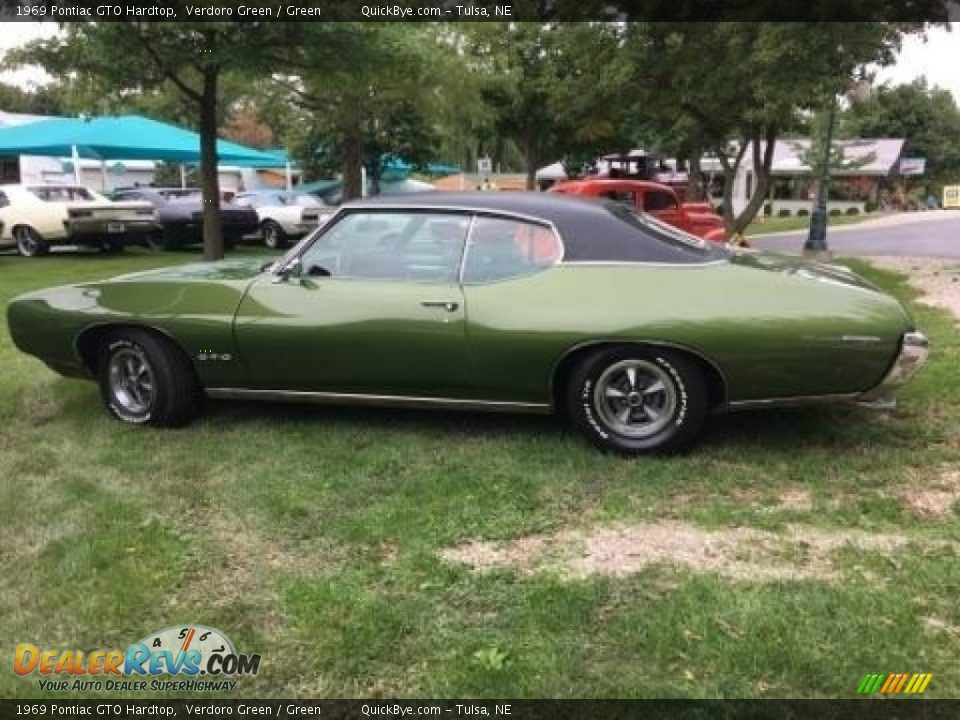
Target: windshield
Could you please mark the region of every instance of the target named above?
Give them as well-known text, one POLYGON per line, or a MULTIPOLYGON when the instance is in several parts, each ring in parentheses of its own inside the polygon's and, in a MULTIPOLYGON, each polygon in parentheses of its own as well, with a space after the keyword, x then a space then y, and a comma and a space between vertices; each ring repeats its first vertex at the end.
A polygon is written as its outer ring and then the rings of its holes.
POLYGON ((86 188, 77 186, 37 186, 28 188, 31 193, 41 200, 48 202, 91 201, 96 199, 93 193, 86 188))

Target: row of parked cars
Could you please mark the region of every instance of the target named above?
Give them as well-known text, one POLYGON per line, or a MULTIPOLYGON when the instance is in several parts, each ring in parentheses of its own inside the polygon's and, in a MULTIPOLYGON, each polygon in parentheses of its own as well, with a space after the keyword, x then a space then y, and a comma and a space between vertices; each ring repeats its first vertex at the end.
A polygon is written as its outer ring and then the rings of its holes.
MULTIPOLYGON (((41 255, 58 246, 82 246, 117 252, 129 245, 145 245, 156 250, 171 250, 202 242, 203 202, 200 190, 143 186, 117 189, 110 198, 82 185, 62 185, 0 184, 0 248, 15 247, 22 255, 30 257, 41 255)), ((321 200, 309 194, 274 190, 241 193, 221 201, 220 212, 225 245, 228 249, 247 239, 260 241, 272 249, 283 248, 325 222, 334 212, 321 200)))

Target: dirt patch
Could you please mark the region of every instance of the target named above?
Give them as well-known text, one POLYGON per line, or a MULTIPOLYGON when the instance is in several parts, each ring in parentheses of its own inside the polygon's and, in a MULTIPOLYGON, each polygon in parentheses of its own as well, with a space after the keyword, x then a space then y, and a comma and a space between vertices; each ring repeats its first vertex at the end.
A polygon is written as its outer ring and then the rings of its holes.
POLYGON ((949 469, 941 472, 931 484, 923 486, 908 488, 900 493, 900 498, 904 505, 915 514, 919 516, 937 518, 944 517, 952 513, 954 505, 960 500, 960 470, 949 469))
POLYGON ((960 321, 960 261, 930 258, 896 257, 869 257, 869 261, 877 266, 907 275, 912 286, 923 294, 918 302, 948 310, 960 321))
POLYGON ((797 511, 807 511, 811 510, 813 505, 811 494, 809 490, 798 488, 792 488, 784 491, 780 494, 778 509, 797 511))
POLYGON ((445 561, 467 565, 480 572, 508 566, 527 574, 550 571, 575 579, 597 574, 622 577, 656 564, 680 565, 701 573, 715 573, 738 580, 765 582, 809 578, 834 581, 840 574, 832 559, 834 551, 846 547, 889 553, 908 542, 906 537, 893 534, 876 534, 859 531, 828 532, 798 525, 788 526, 783 534, 741 527, 718 530, 704 530, 682 522, 661 522, 650 524, 621 525, 582 531, 565 530, 549 534, 529 536, 504 545, 474 541, 439 553, 445 561))

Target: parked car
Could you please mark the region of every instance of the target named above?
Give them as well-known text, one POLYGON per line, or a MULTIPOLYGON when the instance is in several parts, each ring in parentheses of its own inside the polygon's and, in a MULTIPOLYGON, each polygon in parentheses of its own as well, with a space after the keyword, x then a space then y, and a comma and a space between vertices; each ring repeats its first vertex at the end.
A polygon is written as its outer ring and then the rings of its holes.
POLYGON ((624 453, 679 449, 693 442, 709 412, 810 402, 886 400, 894 388, 910 380, 927 358, 927 342, 901 304, 846 268, 713 244, 615 204, 549 193, 450 193, 373 199, 345 204, 326 225, 267 266, 248 259, 175 267, 24 294, 8 303, 8 323, 15 345, 64 375, 98 379, 105 404, 115 417, 127 423, 167 426, 183 425, 197 413, 199 396, 565 414, 596 445, 624 453))
MULTIPOLYGON (((203 205, 202 194, 199 189, 141 187, 117 189, 113 197, 119 200, 139 200, 149 202, 157 211, 160 228, 146 238, 147 243, 153 250, 169 250, 203 242, 203 205)), ((246 235, 256 232, 260 226, 255 210, 239 206, 226 199, 221 199, 220 210, 224 247, 230 249, 246 235)))
POLYGON ((75 185, 50 185, 9 184, 0 186, 0 246, 15 246, 22 255, 30 257, 45 254, 51 247, 73 245, 98 248, 108 251, 120 251, 128 244, 143 242, 144 238, 158 227, 155 210, 148 203, 126 202, 115 202, 86 187, 75 185))
POLYGON ((586 179, 560 182, 550 188, 550 192, 555 192, 605 198, 622 203, 638 211, 647 213, 666 223, 711 242, 724 243, 728 241, 728 235, 721 217, 714 213, 708 203, 681 203, 676 193, 670 186, 654 182, 629 179, 586 179))
POLYGON ((331 217, 334 211, 313 195, 291 191, 268 190, 239 193, 234 198, 234 203, 240 206, 252 208, 257 214, 260 225, 260 235, 268 248, 275 249, 286 247, 291 240, 299 239, 325 222, 331 217))

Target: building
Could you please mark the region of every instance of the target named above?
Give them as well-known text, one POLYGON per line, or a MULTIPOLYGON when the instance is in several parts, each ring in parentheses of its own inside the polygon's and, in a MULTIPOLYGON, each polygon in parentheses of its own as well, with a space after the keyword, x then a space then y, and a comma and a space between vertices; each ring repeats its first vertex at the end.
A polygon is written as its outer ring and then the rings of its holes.
MULTIPOLYGON (((903 158, 904 139, 892 138, 839 140, 834 144, 843 153, 840 161, 831 170, 831 180, 828 197, 828 211, 864 212, 870 209, 897 205, 897 195, 903 192, 906 177, 923 173, 923 164, 912 158, 903 158)), ((771 170, 772 180, 768 198, 769 214, 773 216, 792 215, 802 211, 810 213, 816 193, 816 179, 810 160, 811 140, 804 138, 778 140, 775 146, 771 170)), ((756 184, 752 163, 748 153, 742 162, 734 183, 733 196, 734 213, 740 213, 752 197, 756 184)), ((708 172, 719 173, 719 163, 714 159, 704 159, 702 166, 708 172)))

